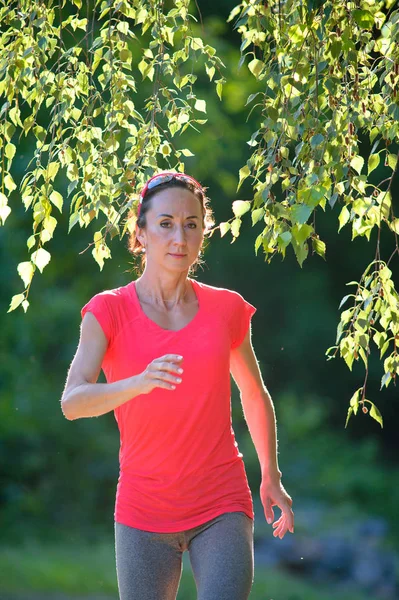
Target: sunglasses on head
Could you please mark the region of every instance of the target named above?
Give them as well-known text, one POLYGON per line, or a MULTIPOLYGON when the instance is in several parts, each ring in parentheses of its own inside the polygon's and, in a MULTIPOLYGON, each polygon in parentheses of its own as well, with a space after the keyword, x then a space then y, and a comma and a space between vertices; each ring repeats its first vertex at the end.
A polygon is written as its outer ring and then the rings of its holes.
POLYGON ((160 184, 168 182, 175 179, 189 183, 193 183, 197 188, 203 192, 203 189, 201 185, 197 180, 190 176, 182 173, 167 172, 154 175, 147 181, 140 193, 137 218, 139 217, 140 213, 141 205, 147 191, 152 189, 160 184))

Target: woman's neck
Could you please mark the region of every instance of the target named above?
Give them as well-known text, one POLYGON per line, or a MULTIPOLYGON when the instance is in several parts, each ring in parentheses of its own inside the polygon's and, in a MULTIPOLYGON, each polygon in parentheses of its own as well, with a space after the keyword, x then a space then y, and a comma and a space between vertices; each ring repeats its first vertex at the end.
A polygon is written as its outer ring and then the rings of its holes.
POLYGON ((187 272, 175 274, 171 274, 164 272, 161 274, 151 274, 146 269, 139 279, 135 281, 136 290, 141 301, 145 302, 157 307, 167 309, 171 309, 180 304, 185 304, 192 301, 191 295, 193 292, 191 285, 187 277, 187 272))

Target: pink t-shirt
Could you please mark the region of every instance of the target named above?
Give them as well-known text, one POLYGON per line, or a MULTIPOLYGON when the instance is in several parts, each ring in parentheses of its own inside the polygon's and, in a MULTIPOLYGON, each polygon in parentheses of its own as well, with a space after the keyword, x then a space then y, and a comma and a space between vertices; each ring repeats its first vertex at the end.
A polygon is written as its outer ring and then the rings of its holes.
POLYGON ((133 281, 124 286, 96 294, 81 310, 82 318, 88 310, 96 317, 109 342, 102 366, 108 384, 142 373, 151 361, 166 354, 182 354, 182 382, 173 390, 156 388, 148 394, 138 395, 114 410, 120 433, 120 471, 116 494, 114 521, 139 529, 161 533, 183 531, 199 525, 225 512, 242 511, 254 519, 253 505, 242 456, 235 439, 231 417, 230 350, 241 344, 249 327, 250 320, 256 309, 235 291, 215 287, 190 279, 199 303, 199 309, 194 318, 179 331, 166 330, 147 317, 140 304, 133 281))

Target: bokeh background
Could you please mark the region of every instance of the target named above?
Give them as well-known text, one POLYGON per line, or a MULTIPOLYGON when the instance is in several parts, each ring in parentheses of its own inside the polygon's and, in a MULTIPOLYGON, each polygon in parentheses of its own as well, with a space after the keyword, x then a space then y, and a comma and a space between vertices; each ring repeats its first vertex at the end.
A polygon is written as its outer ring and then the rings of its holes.
MULTIPOLYGON (((258 308, 252 323, 254 346, 266 385, 274 401, 278 428, 279 466, 295 512, 295 533, 275 540, 259 501, 260 472, 257 457, 242 412, 238 390, 234 385, 232 398, 233 426, 244 459, 255 505, 255 580, 250 598, 266 600, 394 599, 399 597, 398 512, 399 500, 397 450, 396 387, 379 390, 383 370, 375 349, 371 357, 367 397, 377 404, 384 417, 384 428, 361 412, 344 428, 349 399, 364 380, 363 366, 355 361, 352 374, 341 358, 326 361, 325 350, 335 343, 339 301, 348 291, 347 282, 358 279, 375 254, 376 234, 352 241, 348 226, 337 234, 339 207, 317 212, 317 232, 327 245, 326 260, 311 254, 300 269, 290 248, 284 261, 278 255, 268 265, 261 253, 255 258, 254 242, 262 224, 251 227, 250 216, 245 217, 240 236, 232 245, 229 233, 222 239, 217 231, 208 242, 204 264, 195 277, 208 284, 235 289, 258 308)), ((119 433, 112 412, 99 418, 68 421, 61 415, 60 400, 67 372, 79 339, 80 309, 94 293, 128 283, 135 275, 125 240, 112 239, 112 257, 100 272, 88 248, 94 229, 68 231, 68 215, 65 211, 48 248, 53 258, 42 274, 35 276, 29 298, 31 305, 25 315, 21 309, 7 314, 11 296, 23 288, 15 267, 27 258, 26 241, 31 232, 31 217, 14 192, 13 210, 0 234, 1 275, 0 398, 0 599, 118 599, 114 555, 113 510, 118 472, 119 433)), ((258 114, 244 105, 249 94, 258 91, 257 84, 245 65, 238 70, 240 37, 225 21, 233 5, 226 1, 199 3, 203 22, 193 29, 215 47, 227 68, 222 103, 199 66, 193 67, 198 76, 197 96, 206 100, 208 122, 197 132, 190 128, 174 143, 196 154, 185 159, 186 171, 207 186, 217 223, 230 218, 233 199, 252 199, 248 178, 237 194, 238 172, 251 153, 246 142, 257 128, 258 114)), ((186 553, 178 600, 195 599, 195 585, 186 553)), ((21 138, 14 178, 20 181, 33 149, 21 138)), ((383 229, 381 255, 386 261, 394 248, 390 233, 383 229)), ((148 80, 139 86, 138 107, 151 92, 148 80)), ((398 257, 391 265, 398 289, 398 257)), ((371 147, 365 138, 360 150, 366 158, 371 147)), ((398 183, 394 183, 393 202, 397 205, 398 183)), ((378 169, 372 174, 380 180, 378 169)))

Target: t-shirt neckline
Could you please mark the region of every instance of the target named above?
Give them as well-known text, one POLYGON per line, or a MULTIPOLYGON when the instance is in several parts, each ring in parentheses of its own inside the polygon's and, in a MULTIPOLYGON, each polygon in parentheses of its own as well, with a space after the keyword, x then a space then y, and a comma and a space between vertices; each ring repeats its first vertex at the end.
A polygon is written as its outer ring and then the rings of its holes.
POLYGON ((136 281, 131 282, 130 286, 131 290, 131 295, 141 318, 145 320, 148 324, 157 329, 166 333, 178 333, 182 332, 186 330, 193 324, 197 321, 199 317, 202 312, 202 300, 200 292, 200 286, 196 280, 189 278, 187 279, 191 284, 197 299, 198 305, 198 310, 194 316, 186 325, 181 328, 177 330, 167 329, 161 326, 150 318, 144 311, 139 300, 136 288, 136 281))

